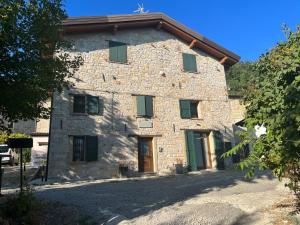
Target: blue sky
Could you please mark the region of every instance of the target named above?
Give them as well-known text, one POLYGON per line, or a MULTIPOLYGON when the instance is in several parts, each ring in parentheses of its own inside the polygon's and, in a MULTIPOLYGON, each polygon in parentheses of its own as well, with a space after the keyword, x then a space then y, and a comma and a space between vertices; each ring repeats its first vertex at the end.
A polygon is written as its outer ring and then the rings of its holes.
POLYGON ((255 60, 278 42, 285 39, 281 29, 282 24, 285 23, 294 31, 300 23, 300 0, 201 0, 83 0, 65 0, 66 9, 70 17, 71 16, 111 15, 116 14, 131 14, 137 7, 138 3, 143 3, 145 8, 151 12, 162 12, 182 23, 190 28, 234 52, 241 56, 243 60, 255 60))

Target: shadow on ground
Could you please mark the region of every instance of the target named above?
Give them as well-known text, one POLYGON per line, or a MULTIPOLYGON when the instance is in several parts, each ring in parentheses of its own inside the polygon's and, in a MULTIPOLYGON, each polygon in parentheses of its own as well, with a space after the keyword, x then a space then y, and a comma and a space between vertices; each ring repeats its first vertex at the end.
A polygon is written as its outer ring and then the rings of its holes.
MULTIPOLYGON (((210 171, 206 171, 201 174, 180 175, 165 177, 157 177, 146 179, 114 180, 110 180, 98 182, 77 182, 62 184, 56 184, 43 187, 37 189, 37 196, 39 197, 62 202, 79 206, 87 212, 97 217, 109 212, 122 215, 129 219, 133 219, 164 207, 168 206, 188 200, 196 196, 212 192, 224 191, 227 187, 233 187, 242 182, 249 182, 249 188, 244 192, 262 192, 274 186, 274 182, 270 182, 265 185, 261 185, 252 189, 251 184, 256 184, 256 179, 250 180, 246 180, 243 173, 239 171, 220 171, 216 172, 210 171)), ((258 173, 256 178, 262 178, 270 180, 274 179, 270 173, 258 173)), ((236 224, 239 224, 237 220, 236 224)))

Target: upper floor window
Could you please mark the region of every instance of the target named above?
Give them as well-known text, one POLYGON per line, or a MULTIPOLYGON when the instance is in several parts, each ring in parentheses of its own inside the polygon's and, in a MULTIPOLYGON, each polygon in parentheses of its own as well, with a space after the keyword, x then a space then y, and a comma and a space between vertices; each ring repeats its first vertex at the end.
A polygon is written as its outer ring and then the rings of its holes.
POLYGON ((180 112, 181 118, 185 119, 194 118, 199 118, 198 111, 198 109, 199 101, 189 100, 180 100, 180 112))
POLYGON ((109 41, 109 61, 114 62, 126 63, 127 61, 127 45, 125 43, 113 41, 109 41))
POLYGON ((102 115, 103 113, 103 105, 101 100, 98 96, 84 95, 74 95, 73 98, 73 112, 76 113, 85 113, 95 115, 102 115))
POLYGON ((183 57, 183 70, 186 72, 197 72, 197 69, 196 56, 192 54, 183 53, 182 55, 183 57))
POLYGON ((153 97, 151 96, 136 96, 137 104, 137 116, 144 117, 149 117, 149 118, 153 116, 153 97))
POLYGON ((96 136, 73 136, 73 161, 97 161, 98 159, 98 137, 96 136))

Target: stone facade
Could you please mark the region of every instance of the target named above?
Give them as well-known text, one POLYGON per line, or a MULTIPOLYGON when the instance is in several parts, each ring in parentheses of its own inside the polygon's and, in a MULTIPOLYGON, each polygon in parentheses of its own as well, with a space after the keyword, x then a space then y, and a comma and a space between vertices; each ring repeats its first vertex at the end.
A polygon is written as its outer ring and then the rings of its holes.
MULTIPOLYGON (((183 42, 168 32, 151 28, 142 29, 121 30, 114 34, 108 32, 67 35, 67 39, 72 40, 75 46, 71 54, 75 55, 79 54, 83 55, 84 63, 74 77, 74 88, 55 95, 53 104, 54 108, 52 116, 49 164, 49 177, 74 178, 100 178, 118 176, 119 172, 119 163, 125 161, 129 166, 130 171, 138 172, 138 153, 137 136, 153 136, 153 150, 154 172, 159 173, 167 173, 175 171, 175 166, 178 162, 187 163, 185 136, 184 131, 188 129, 203 131, 220 130, 226 141, 232 141, 232 128, 230 110, 230 105, 228 100, 224 68, 219 61, 194 48, 190 49, 187 43, 183 42), (99 140, 98 151, 98 162, 72 162, 72 135, 97 135, 99 140), (102 97, 104 104, 104 116, 94 115, 77 115, 72 113, 72 94, 88 94, 102 97), (137 117, 136 95, 147 95, 154 96, 153 105, 154 117, 148 120, 153 123, 151 128, 142 128, 138 125, 147 119, 137 117), (127 55, 128 62, 124 64, 109 62, 108 40, 119 41, 128 44, 127 55), (181 119, 179 101, 181 99, 198 100, 199 119, 181 119), (182 53, 196 54, 198 73, 189 73, 183 71, 182 53)), ((216 165, 212 132, 209 132, 209 143, 213 169, 216 165)))

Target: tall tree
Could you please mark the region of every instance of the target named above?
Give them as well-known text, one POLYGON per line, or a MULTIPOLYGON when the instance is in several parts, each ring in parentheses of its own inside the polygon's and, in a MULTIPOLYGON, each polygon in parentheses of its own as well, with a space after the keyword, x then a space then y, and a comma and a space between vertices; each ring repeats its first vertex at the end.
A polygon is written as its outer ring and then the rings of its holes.
POLYGON ((254 136, 250 132, 243 134, 243 142, 225 154, 226 157, 241 149, 244 144, 251 143, 253 147, 249 157, 239 165, 243 168, 246 167, 250 168, 248 175, 253 175, 254 170, 257 166, 263 169, 271 169, 280 180, 283 176, 289 178, 288 186, 294 191, 300 201, 300 186, 299 182, 300 178, 300 26, 295 33, 285 28, 287 40, 280 43, 270 51, 259 59, 256 65, 256 69, 260 75, 252 79, 253 87, 252 91, 247 93, 245 97, 246 113, 246 118, 245 120, 248 130, 252 130, 255 125, 263 125, 266 129, 266 134, 259 137, 254 136))
POLYGON ((245 61, 236 64, 229 69, 226 73, 226 78, 229 91, 229 94, 234 95, 239 95, 243 96, 246 92, 252 88, 252 84, 251 81, 254 77, 258 76, 258 74, 255 69, 255 62, 245 61))
POLYGON ((67 16, 62 4, 62 0, 1 0, 0 5, 0 104, 1 120, 23 120, 32 119, 38 117, 44 118, 49 116, 49 110, 44 104, 49 98, 49 93, 55 91, 59 91, 71 84, 65 78, 71 78, 82 62, 81 56, 72 56, 64 51, 71 48, 71 44, 62 38, 62 22, 67 16))

